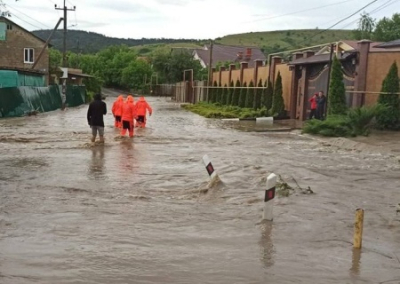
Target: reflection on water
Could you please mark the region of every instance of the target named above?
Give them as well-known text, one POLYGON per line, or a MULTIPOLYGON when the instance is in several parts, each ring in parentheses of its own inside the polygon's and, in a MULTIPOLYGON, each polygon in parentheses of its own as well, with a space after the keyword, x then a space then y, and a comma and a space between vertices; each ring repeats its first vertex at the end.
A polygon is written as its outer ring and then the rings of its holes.
POLYGON ((268 221, 264 221, 261 226, 261 238, 259 242, 261 249, 261 260, 265 268, 268 268, 274 265, 274 258, 275 250, 272 239, 272 235, 273 223, 268 221))
POLYGON ((360 274, 361 255, 362 253, 361 249, 359 249, 353 248, 352 257, 352 266, 350 270, 352 274, 352 275, 357 276, 361 275, 360 274))
POLYGON ((104 174, 104 145, 96 145, 91 149, 92 153, 91 157, 91 161, 89 165, 89 176, 93 178, 94 179, 104 179, 105 175, 104 174))

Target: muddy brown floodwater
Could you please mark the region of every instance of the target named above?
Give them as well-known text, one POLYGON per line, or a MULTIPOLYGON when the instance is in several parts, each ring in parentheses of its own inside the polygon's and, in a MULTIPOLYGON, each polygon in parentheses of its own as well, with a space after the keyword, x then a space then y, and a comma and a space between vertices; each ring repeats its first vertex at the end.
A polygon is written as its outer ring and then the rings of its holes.
MULTIPOLYGON (((138 131, 134 139, 115 139, 119 133, 112 128, 113 118, 109 113, 106 118, 106 145, 89 144, 90 131, 85 118, 87 106, 28 117, 0 120, 0 283, 14 284, 39 283, 254 283, 400 283, 400 223, 396 216, 396 206, 400 201, 400 163, 394 154, 366 151, 349 151, 294 132, 268 133, 242 131, 243 127, 204 118, 182 110, 167 98, 149 98, 154 111, 146 129, 138 131), (273 172, 291 182, 293 176, 302 187, 310 186, 316 194, 306 195, 298 192, 287 198, 276 198, 273 224, 260 223, 263 205, 262 199, 266 175, 273 172), (365 210, 363 249, 360 253, 352 249, 354 213, 359 206, 365 210), (221 184, 208 186, 208 175, 201 161, 203 154, 209 155, 222 180, 221 184)), ((107 102, 111 109, 111 97, 107 102)))

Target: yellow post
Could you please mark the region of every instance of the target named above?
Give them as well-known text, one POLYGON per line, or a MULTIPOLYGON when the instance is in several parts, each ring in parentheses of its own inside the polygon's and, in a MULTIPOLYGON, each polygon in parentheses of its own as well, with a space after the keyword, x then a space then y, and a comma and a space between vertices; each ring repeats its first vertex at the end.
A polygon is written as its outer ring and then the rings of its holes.
POLYGON ((356 212, 355 220, 354 241, 354 248, 359 249, 361 249, 362 245, 363 224, 364 216, 364 210, 362 209, 357 209, 356 212))

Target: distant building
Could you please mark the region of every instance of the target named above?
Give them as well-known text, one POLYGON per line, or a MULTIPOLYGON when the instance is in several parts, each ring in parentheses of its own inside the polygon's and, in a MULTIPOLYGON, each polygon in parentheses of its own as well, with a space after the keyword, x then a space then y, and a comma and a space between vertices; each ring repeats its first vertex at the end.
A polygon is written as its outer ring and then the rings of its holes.
MULTIPOLYGON (((223 63, 227 62, 234 63, 248 62, 249 68, 253 68, 255 65, 255 60, 261 60, 265 65, 266 58, 261 49, 257 47, 245 46, 234 46, 226 45, 214 44, 212 54, 212 67, 216 67, 218 63, 223 63)), ((197 49, 193 50, 194 58, 200 61, 201 65, 205 68, 209 66, 210 58, 210 45, 205 45, 203 49, 197 49)))
POLYGON ((25 86, 44 86, 47 84, 49 71, 49 57, 48 46, 44 51, 41 58, 33 69, 32 68, 46 42, 9 19, 4 17, 0 17, 0 71, 2 75, 0 78, 0 87, 25 86))

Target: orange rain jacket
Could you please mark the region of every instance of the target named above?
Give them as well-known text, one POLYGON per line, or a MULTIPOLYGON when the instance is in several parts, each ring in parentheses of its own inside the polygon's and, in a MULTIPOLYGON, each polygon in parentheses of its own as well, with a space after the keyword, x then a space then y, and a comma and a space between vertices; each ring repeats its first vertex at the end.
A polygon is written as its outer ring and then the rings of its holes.
POLYGON ((133 122, 133 119, 136 118, 137 115, 136 106, 134 103, 134 101, 133 97, 129 95, 126 100, 123 104, 122 113, 122 121, 126 121, 133 122))
POLYGON ((140 116, 146 116, 147 110, 151 116, 152 112, 152 109, 144 98, 145 97, 140 97, 138 102, 136 103, 137 111, 137 115, 140 116))
POLYGON ((120 116, 122 115, 123 103, 124 105, 123 97, 121 94, 114 103, 112 107, 112 112, 114 116, 120 116))

